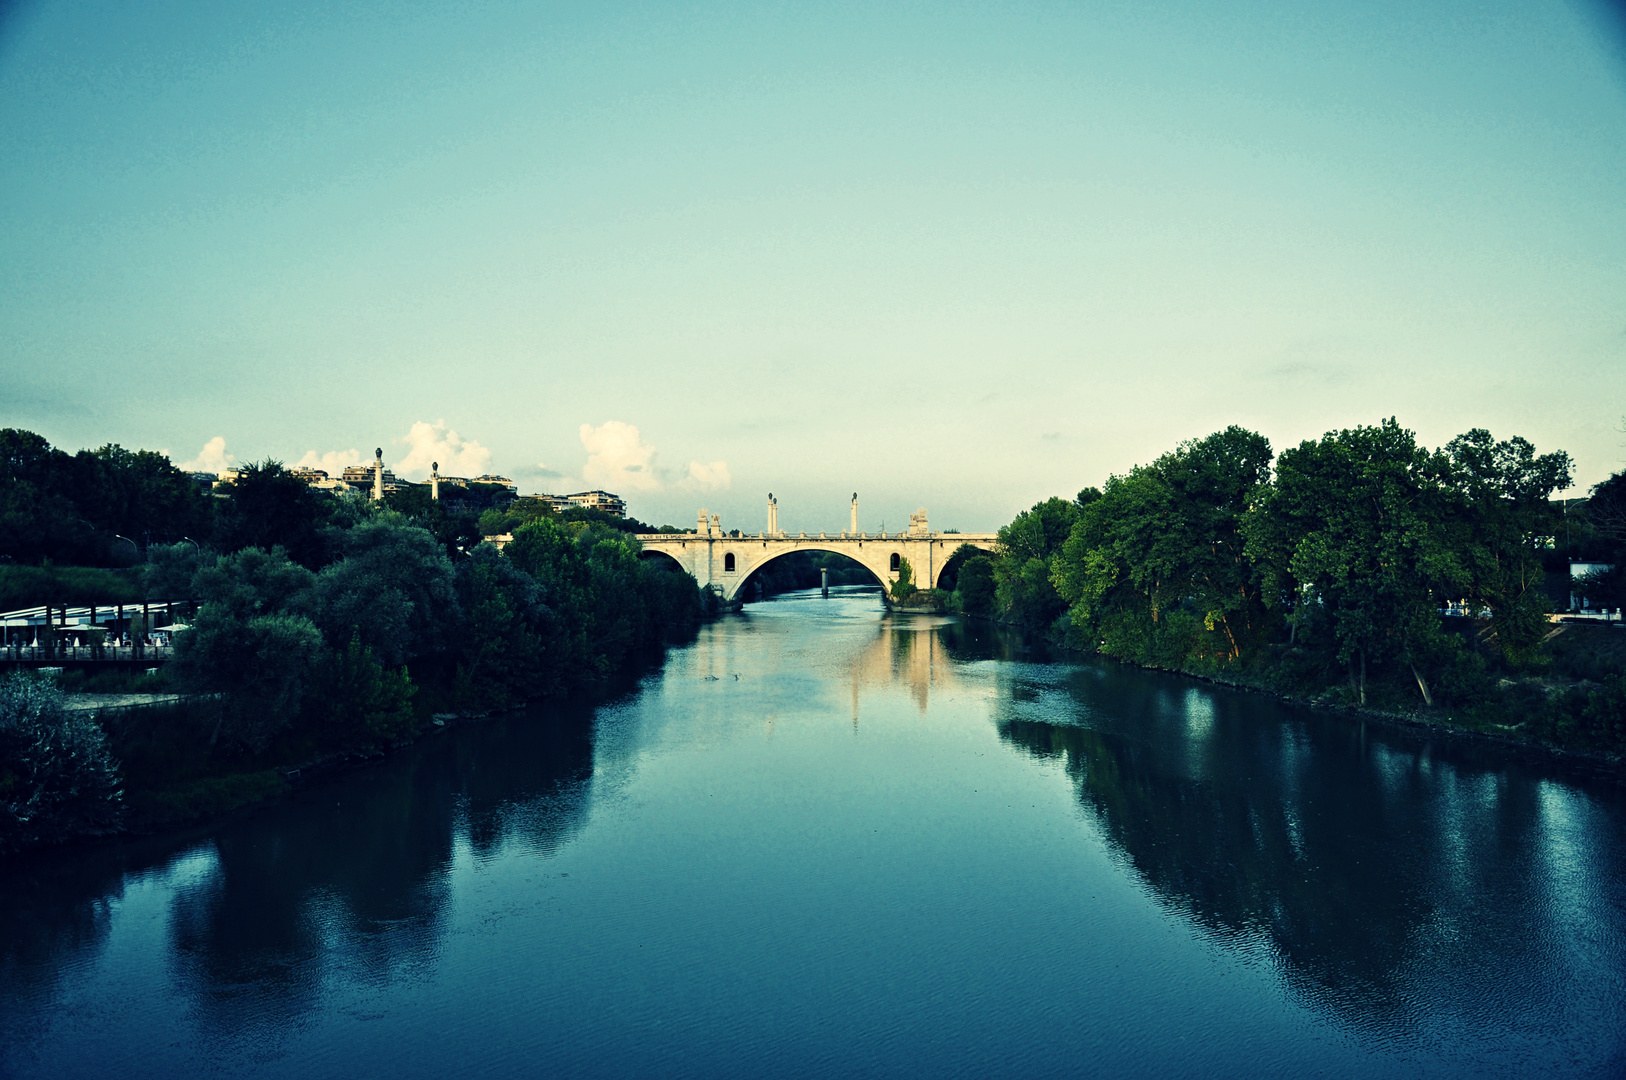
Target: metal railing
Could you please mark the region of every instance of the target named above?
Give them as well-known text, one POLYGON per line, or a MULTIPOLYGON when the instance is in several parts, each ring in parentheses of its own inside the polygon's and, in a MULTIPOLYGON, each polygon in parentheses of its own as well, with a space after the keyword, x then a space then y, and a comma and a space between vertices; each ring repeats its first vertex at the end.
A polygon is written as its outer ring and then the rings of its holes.
POLYGON ((13 644, 0 645, 0 662, 70 662, 75 663, 98 662, 143 662, 162 663, 173 658, 175 648, 171 645, 110 644, 97 645, 64 643, 53 645, 13 644))

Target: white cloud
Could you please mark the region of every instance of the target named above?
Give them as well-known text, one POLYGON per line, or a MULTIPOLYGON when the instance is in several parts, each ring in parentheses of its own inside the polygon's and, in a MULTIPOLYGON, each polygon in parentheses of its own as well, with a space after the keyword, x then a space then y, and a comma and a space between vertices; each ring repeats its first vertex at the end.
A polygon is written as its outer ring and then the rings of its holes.
POLYGON ((711 491, 727 489, 732 485, 731 476, 726 462, 716 461, 709 464, 691 460, 688 467, 688 474, 678 486, 690 491, 711 491))
POLYGON ((405 437, 395 441, 408 445, 407 456, 393 466, 393 471, 400 476, 421 479, 427 477, 432 463, 438 462, 440 475, 471 477, 489 472, 492 452, 474 440, 465 440, 441 420, 432 424, 425 421, 415 422, 405 437))
POLYGON ((655 491, 663 485, 655 463, 656 449, 642 441, 638 428, 619 421, 608 421, 595 429, 591 424, 582 424, 579 430, 581 441, 589 454, 582 474, 587 484, 620 493, 655 491))
POLYGON ((178 466, 182 471, 220 473, 232 467, 236 460, 235 455, 228 453, 225 448, 225 436, 215 436, 205 443, 196 459, 178 466))
POLYGON ((328 473, 330 477, 339 478, 345 467, 353 465, 367 465, 371 462, 364 458, 359 450, 353 448, 349 450, 334 451, 319 455, 315 450, 309 450, 295 463, 295 467, 303 467, 322 470, 328 473))

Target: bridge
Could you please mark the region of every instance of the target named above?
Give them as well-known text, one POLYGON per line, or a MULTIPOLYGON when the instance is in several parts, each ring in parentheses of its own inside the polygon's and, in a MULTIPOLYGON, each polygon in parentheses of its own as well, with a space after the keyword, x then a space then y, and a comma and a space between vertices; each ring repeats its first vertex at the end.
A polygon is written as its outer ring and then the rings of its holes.
POLYGON ((993 552, 998 534, 984 533, 931 532, 924 508, 911 515, 907 532, 867 534, 857 529, 856 494, 853 500, 851 529, 834 535, 781 532, 778 528, 777 502, 770 493, 768 505, 768 529, 754 535, 725 533, 719 517, 701 508, 695 532, 637 534, 646 555, 654 553, 670 557, 702 587, 711 589, 727 602, 735 601, 751 574, 779 557, 798 551, 823 551, 843 555, 865 567, 885 586, 897 581, 904 560, 911 568, 917 588, 936 588, 948 561, 963 544, 993 552))

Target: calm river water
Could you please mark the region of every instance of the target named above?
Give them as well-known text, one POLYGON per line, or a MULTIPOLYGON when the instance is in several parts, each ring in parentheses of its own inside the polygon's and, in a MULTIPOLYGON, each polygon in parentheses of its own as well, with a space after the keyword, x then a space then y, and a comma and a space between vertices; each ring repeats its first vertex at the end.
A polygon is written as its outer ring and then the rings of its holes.
POLYGON ((0 1075, 11 1077, 228 1075, 249 1077, 1462 1076, 1603 1076, 1626 1072, 1626 801, 1620 789, 1567 776, 1507 752, 1379 730, 1183 680, 1099 663, 1056 662, 987 627, 884 614, 873 591, 782 596, 711 625, 632 691, 596 710, 544 708, 443 734, 378 767, 305 787, 294 799, 188 839, 126 845, 0 867, 0 1075))

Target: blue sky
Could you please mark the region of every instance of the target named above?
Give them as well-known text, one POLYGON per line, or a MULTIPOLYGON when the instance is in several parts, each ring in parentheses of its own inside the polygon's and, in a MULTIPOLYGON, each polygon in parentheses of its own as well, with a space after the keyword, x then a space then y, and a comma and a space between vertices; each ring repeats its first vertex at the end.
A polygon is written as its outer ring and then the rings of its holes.
POLYGON ((1327 430, 1396 416, 1433 446, 1477 425, 1573 453, 1583 487, 1623 467, 1626 405, 1626 51, 1599 10, 1569 3, 1284 5, 994 4, 961 5, 109 4, 23 4, 0 27, 0 425, 30 427, 70 450, 107 441, 169 450, 176 460, 345 460, 379 446, 409 474, 429 461, 511 474, 526 491, 609 485, 644 519, 688 523, 705 503, 730 527, 761 528, 770 489, 789 529, 842 528, 853 489, 871 530, 925 504, 936 527, 994 528, 1042 496, 1071 493, 1232 422, 1262 430, 1279 449, 1327 430))

